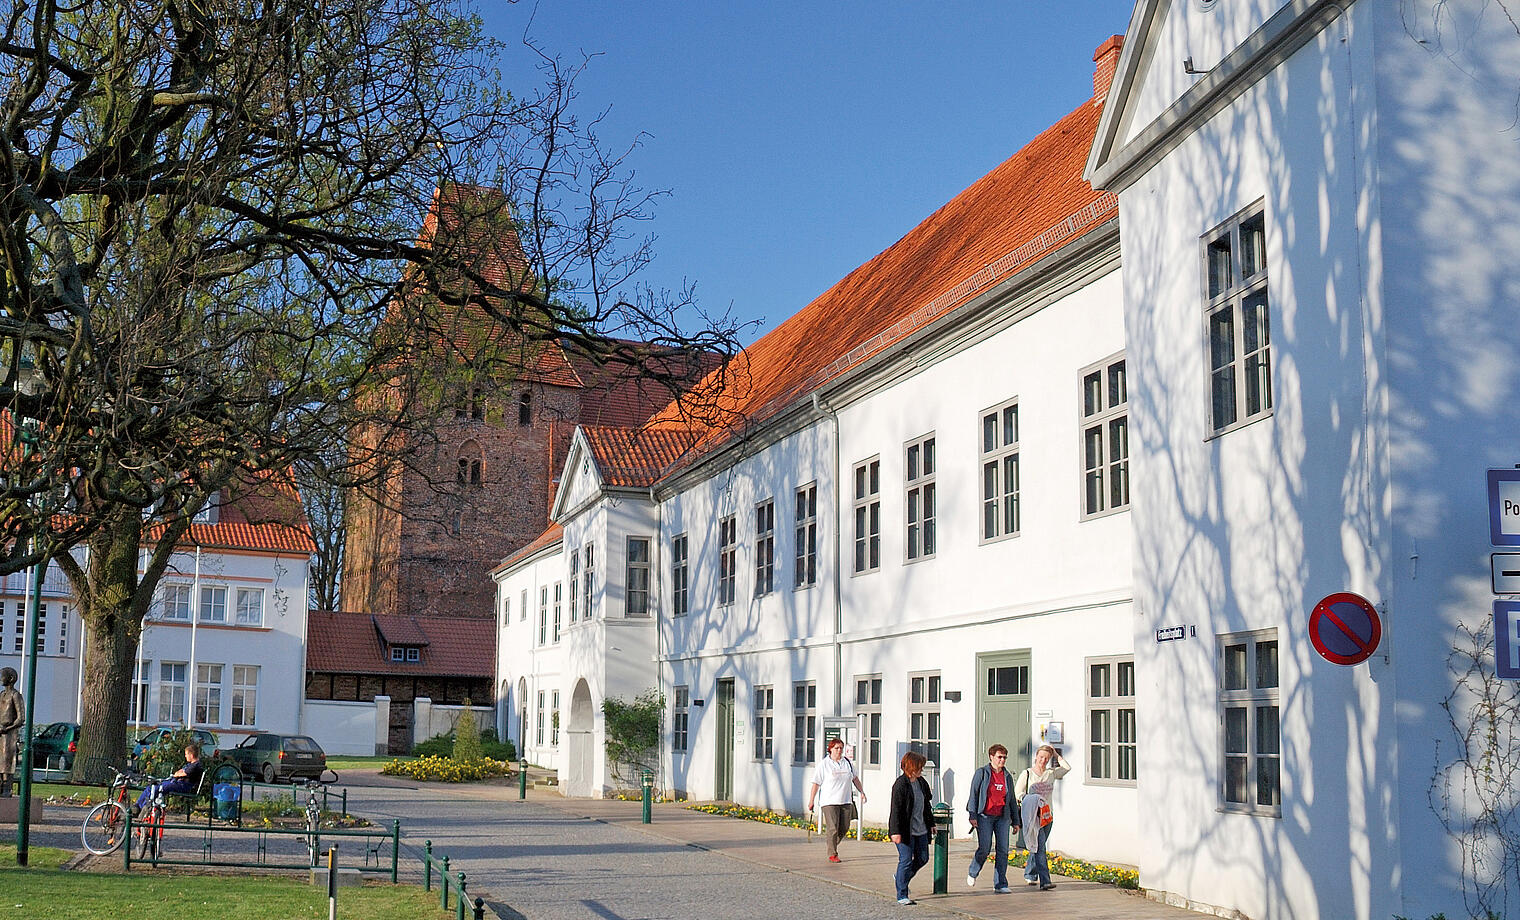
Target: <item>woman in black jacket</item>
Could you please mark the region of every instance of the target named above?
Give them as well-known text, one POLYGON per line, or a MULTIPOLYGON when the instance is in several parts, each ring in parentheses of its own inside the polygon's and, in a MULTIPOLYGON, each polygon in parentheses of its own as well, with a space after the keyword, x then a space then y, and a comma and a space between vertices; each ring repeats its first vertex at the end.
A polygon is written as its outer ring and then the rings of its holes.
POLYGON ((935 824, 931 808, 931 789, 921 775, 927 759, 923 755, 910 750, 902 757, 900 765, 902 772, 892 787, 888 830, 891 840, 897 847, 899 858, 895 879, 899 904, 908 905, 916 903, 908 895, 908 884, 917 871, 929 861, 929 840, 935 824))

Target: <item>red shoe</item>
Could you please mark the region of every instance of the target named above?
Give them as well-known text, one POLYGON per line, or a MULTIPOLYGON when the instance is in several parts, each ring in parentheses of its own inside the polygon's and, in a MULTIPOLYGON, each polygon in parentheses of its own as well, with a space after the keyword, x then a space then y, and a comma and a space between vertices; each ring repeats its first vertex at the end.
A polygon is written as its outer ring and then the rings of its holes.
POLYGON ((828 857, 830 862, 837 863, 841 862, 841 858, 836 855, 831 855, 828 857))

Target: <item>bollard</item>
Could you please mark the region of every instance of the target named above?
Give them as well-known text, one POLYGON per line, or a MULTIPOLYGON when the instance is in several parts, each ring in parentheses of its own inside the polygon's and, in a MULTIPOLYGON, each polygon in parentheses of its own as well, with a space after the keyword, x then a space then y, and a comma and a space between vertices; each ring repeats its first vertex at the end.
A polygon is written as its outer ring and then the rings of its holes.
POLYGON ((654 773, 647 769, 642 772, 642 824, 648 824, 652 823, 652 797, 654 781, 654 773))
POLYGON ((424 882, 424 891, 431 891, 432 859, 432 846, 430 840, 426 840, 424 844, 424 851, 425 855, 423 860, 425 877, 424 882))
POLYGON ((473 903, 473 920, 484 920, 484 903, 483 898, 476 897, 473 903))
POLYGON ((449 880, 447 876, 449 867, 449 858, 446 854, 441 860, 440 882, 441 900, 441 909, 448 910, 448 898, 449 880))
POLYGON ((953 813, 950 806, 942 802, 933 806, 932 813, 935 820, 935 826, 933 846, 933 894, 946 894, 948 890, 948 860, 949 838, 953 813))
POLYGON ((525 801, 527 789, 527 776, 526 769, 527 765, 525 759, 520 759, 519 768, 519 799, 525 801))
POLYGON ((337 846, 332 846, 328 852, 328 875, 327 882, 329 906, 328 920, 336 920, 337 879, 337 846))
POLYGON ((466 877, 465 873, 459 872, 457 875, 459 890, 456 902, 456 920, 464 920, 465 906, 467 898, 466 877))

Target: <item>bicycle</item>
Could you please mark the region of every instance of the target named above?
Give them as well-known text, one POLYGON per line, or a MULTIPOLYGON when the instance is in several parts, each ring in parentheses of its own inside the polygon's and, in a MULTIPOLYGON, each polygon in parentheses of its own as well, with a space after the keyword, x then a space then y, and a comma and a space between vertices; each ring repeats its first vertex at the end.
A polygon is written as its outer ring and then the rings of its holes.
MULTIPOLYGON (((131 804, 128 791, 133 780, 155 785, 161 781, 138 774, 122 771, 112 767, 113 777, 108 786, 107 799, 94 807, 85 817, 81 832, 81 839, 86 850, 95 855, 107 855, 118 849, 126 838, 131 804)), ((131 825, 140 856, 146 856, 150 851, 155 859, 161 847, 164 818, 164 799, 161 791, 154 795, 139 821, 131 825)))
POLYGON ((309 852, 310 866, 318 867, 321 849, 319 834, 321 811, 318 801, 318 790, 324 790, 329 783, 337 780, 336 772, 326 770, 316 778, 306 780, 304 786, 309 794, 305 812, 306 820, 306 835, 309 852), (326 774, 331 774, 332 779, 325 779, 326 774))

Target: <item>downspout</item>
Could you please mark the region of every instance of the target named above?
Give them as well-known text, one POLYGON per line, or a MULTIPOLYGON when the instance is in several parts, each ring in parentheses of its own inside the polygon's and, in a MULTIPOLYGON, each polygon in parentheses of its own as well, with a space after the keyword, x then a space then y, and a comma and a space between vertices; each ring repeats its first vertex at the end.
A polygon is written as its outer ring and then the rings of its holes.
POLYGON ((837 412, 826 406, 816 391, 810 396, 815 413, 826 413, 833 422, 833 440, 832 503, 834 526, 833 538, 830 542, 833 550, 832 578, 834 619, 833 640, 834 702, 834 717, 842 716, 843 700, 842 669, 842 609, 841 554, 840 545, 842 541, 840 495, 840 430, 837 412))
MULTIPOLYGON (((648 498, 656 512, 656 532, 654 544, 651 548, 651 588, 661 584, 659 577, 663 558, 658 548, 664 545, 663 506, 656 500, 655 489, 652 484, 647 491, 648 498)), ((663 633, 664 606, 662 597, 663 593, 651 590, 651 595, 658 599, 654 604, 654 618, 656 633, 656 690, 659 698, 664 701, 663 633)), ((673 750, 669 755, 669 764, 665 762, 666 745, 661 743, 660 776, 668 781, 673 775, 673 750)), ((662 716, 672 710, 662 705, 662 716)), ((666 789, 670 788, 662 784, 659 788, 666 789)))

